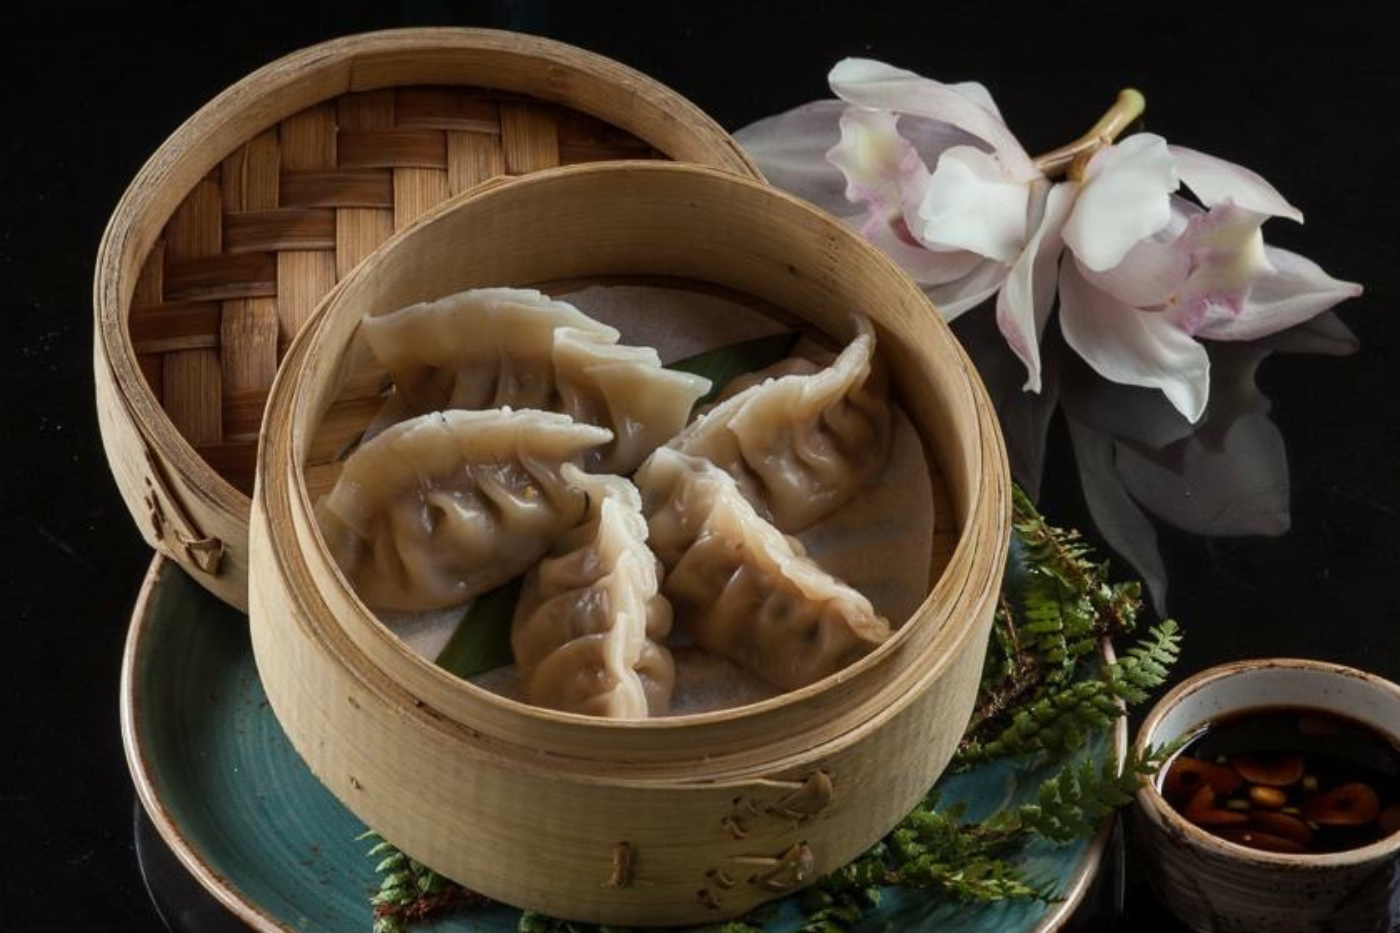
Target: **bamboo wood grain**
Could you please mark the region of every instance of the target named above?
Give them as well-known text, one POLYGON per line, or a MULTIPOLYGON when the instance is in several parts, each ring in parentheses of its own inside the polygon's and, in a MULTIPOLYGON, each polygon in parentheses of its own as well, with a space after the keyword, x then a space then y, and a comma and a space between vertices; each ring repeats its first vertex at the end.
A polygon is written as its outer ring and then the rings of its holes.
POLYGON ((473 132, 449 132, 447 136, 448 144, 447 172, 450 194, 459 194, 505 172, 505 162, 499 134, 488 134, 473 132))
POLYGON ((839 222, 767 187, 712 170, 657 162, 568 168, 493 182, 448 202, 393 238, 338 285, 291 351, 269 401, 252 530, 251 626, 256 660, 275 713, 312 770, 350 809, 414 857, 499 900, 574 919, 636 925, 691 924, 733 916, 783 892, 763 888, 757 863, 800 851, 812 859, 803 883, 843 863, 880 837, 927 791, 952 754, 972 707, 1009 538, 1009 477, 994 413, 971 365, 927 298, 889 260, 839 222), (898 392, 936 462, 940 566, 927 599, 886 646, 824 682, 740 709, 669 719, 617 722, 534 709, 485 692, 423 661, 380 624, 346 586, 316 530, 311 488, 328 480, 334 444, 371 415, 346 404, 368 381, 356 330, 362 317, 469 287, 665 275, 754 296, 840 342, 849 338, 852 308, 872 316, 898 392), (809 781, 828 780, 831 796, 806 820, 781 816, 779 802, 809 781), (633 884, 609 887, 615 848, 625 841, 635 856, 633 884))
MULTIPOLYGON (((393 233, 393 210, 371 207, 347 207, 336 210, 335 234, 336 277, 341 278, 393 233)), ((396 123, 397 95, 391 89, 343 95, 337 101, 339 127, 349 131, 390 130, 396 123)), ((391 204, 394 197, 391 178, 387 194, 391 204)))
POLYGON ((191 117, 144 165, 113 214, 99 251, 94 290, 94 367, 104 445, 123 497, 147 540, 183 564, 199 581, 229 603, 246 606, 248 470, 256 428, 248 410, 249 393, 268 388, 280 355, 323 295, 388 236, 448 196, 506 171, 500 102, 529 107, 568 123, 552 160, 537 146, 550 130, 527 121, 531 141, 518 146, 522 159, 551 164, 597 153, 646 151, 758 177, 750 162, 722 130, 676 93, 613 61, 548 40, 484 30, 411 29, 352 36, 300 51, 249 75, 191 117), (191 322, 168 319, 175 307, 200 309, 191 322), (163 523, 150 520, 152 495, 165 503, 163 523), (217 463, 203 457, 200 450, 217 451, 217 463), (167 363, 172 353, 196 354, 167 363))

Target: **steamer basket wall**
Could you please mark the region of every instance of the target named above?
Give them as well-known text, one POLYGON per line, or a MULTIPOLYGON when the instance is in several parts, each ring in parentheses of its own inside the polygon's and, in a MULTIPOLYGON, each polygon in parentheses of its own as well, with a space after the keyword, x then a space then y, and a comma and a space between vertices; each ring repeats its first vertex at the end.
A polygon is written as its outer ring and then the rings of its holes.
POLYGON ((975 372, 926 296, 885 257, 834 219, 768 187, 711 170, 659 162, 555 170, 497 184, 448 203, 385 246, 334 290, 291 351, 271 396, 254 506, 251 611, 254 651, 273 709, 312 770, 353 812, 413 856, 494 899, 572 919, 642 925, 698 923, 733 916, 797 888, 849 860, 884 834, 919 800, 947 764, 972 709, 1007 547, 1010 519, 1007 465, 995 417, 975 372), (768 701, 722 712, 669 719, 617 722, 550 712, 505 700, 447 674, 408 650, 350 593, 315 528, 312 490, 331 483, 336 465, 319 462, 327 434, 357 429, 335 417, 364 365, 353 338, 360 318, 470 287, 660 275, 733 290, 779 307, 833 338, 846 339, 851 308, 871 316, 901 400, 926 444, 943 501, 938 568, 929 596, 887 645, 829 679, 768 701))

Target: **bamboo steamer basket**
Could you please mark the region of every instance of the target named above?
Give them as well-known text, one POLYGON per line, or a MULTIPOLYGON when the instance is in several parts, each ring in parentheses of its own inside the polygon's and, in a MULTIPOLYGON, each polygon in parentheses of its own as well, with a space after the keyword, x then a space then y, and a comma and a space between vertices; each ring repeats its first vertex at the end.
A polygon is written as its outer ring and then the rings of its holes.
POLYGON ((96 265, 94 359, 100 429, 117 483, 145 538, 227 603, 246 607, 248 497, 264 403, 281 355, 323 295, 378 244, 444 199, 494 176, 600 159, 674 158, 760 177, 731 138, 693 105, 665 87, 613 61, 557 42, 496 31, 416 28, 354 36, 311 47, 266 66, 221 94, 176 131, 140 171, 109 220, 96 265))
POLYGON ((571 919, 635 925, 689 924, 730 917, 798 888, 850 860, 892 828, 932 785, 953 753, 973 707, 1009 537, 1009 477, 994 413, 975 371, 927 298, 890 260, 836 220, 767 186, 701 167, 641 162, 561 169, 494 184, 450 202, 385 246, 336 287, 290 352, 269 400, 252 523, 251 631, 255 657, 273 709, 308 766, 352 811, 412 856, 493 899, 571 919), (333 483, 338 464, 322 459, 365 426, 331 416, 364 377, 365 355, 355 337, 361 317, 472 287, 659 278, 749 296, 839 340, 849 339, 853 307, 870 314, 902 402, 926 443, 939 507, 932 592, 892 640, 861 661, 816 685, 734 710, 665 719, 618 722, 547 711, 507 700, 446 673, 406 648, 354 595, 332 561, 313 519, 314 499, 333 483))

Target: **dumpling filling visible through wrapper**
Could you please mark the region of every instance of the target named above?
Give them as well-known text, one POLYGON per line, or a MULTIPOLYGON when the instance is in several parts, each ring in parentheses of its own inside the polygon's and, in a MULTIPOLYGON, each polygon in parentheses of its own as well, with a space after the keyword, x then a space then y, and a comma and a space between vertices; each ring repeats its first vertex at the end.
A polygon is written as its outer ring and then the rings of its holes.
POLYGON ((588 496, 561 479, 560 467, 612 438, 609 431, 550 412, 501 410, 430 413, 395 425, 361 446, 346 461, 333 489, 317 505, 318 524, 334 559, 361 599, 374 609, 425 611, 459 605, 514 578, 538 562, 554 541, 583 518, 588 496))
POLYGON ((888 639, 892 629, 862 594, 823 571, 797 544, 762 518, 742 496, 734 479, 707 460, 661 447, 636 475, 654 549, 668 570, 663 590, 696 645, 729 659, 781 689, 792 690, 816 682, 856 661, 888 639))
POLYGON ((664 640, 671 627, 671 607, 659 591, 660 567, 646 543, 647 530, 639 494, 629 480, 615 476, 587 474, 567 463, 562 469, 564 480, 587 495, 589 506, 585 519, 552 547, 549 555, 526 574, 512 623, 512 647, 527 702, 569 712, 617 718, 643 718, 667 713, 675 678, 675 667, 664 640))

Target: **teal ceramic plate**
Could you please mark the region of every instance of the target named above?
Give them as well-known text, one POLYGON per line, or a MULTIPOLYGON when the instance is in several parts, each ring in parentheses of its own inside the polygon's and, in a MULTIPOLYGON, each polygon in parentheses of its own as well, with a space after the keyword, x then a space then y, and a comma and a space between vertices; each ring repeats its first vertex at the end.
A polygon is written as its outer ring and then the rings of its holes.
MULTIPOLYGON (((122 724, 126 751, 138 794, 157 829, 196 879, 236 915, 258 931, 368 932, 372 923, 367 899, 378 883, 358 835, 365 827, 317 782, 290 745, 267 703, 254 662, 244 616, 212 598, 174 563, 155 558, 138 601, 126 647, 122 685, 122 724)), ((1020 859, 1031 879, 1052 882, 1065 899, 1053 905, 1019 904, 973 909, 923 895, 891 892, 859 930, 910 933, 1013 933, 1055 930, 1082 900, 1099 865, 1107 840, 1107 827, 1096 838, 1068 846, 1034 845, 1020 859)), ((944 803, 965 802, 972 819, 1027 797, 1044 777, 997 763, 943 779, 940 786, 944 803)), ((518 912, 500 907, 463 914, 432 924, 433 933, 513 933, 518 912)), ((769 929, 791 930, 794 913, 780 911, 769 929)), ((1120 722, 1113 743, 1126 748, 1126 726, 1120 722)), ((1106 740, 1089 753, 1105 755, 1106 740)))

